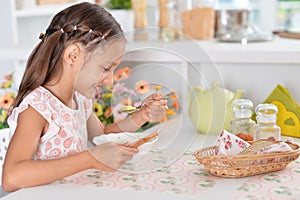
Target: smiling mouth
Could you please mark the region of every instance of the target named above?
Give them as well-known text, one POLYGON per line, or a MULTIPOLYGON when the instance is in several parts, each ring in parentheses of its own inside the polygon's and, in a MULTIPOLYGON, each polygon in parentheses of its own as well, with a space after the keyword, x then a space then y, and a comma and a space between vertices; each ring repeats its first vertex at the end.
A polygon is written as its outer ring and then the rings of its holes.
POLYGON ((97 93, 100 89, 101 85, 100 85, 96 83, 92 85, 92 87, 97 93))

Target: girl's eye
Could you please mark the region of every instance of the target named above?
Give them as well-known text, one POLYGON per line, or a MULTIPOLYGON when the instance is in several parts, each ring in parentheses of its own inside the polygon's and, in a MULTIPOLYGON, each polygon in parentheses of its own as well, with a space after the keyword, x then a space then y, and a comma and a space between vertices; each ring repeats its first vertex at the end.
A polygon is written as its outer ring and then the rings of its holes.
POLYGON ((103 70, 105 72, 109 71, 110 69, 111 68, 106 68, 102 66, 100 66, 103 70))

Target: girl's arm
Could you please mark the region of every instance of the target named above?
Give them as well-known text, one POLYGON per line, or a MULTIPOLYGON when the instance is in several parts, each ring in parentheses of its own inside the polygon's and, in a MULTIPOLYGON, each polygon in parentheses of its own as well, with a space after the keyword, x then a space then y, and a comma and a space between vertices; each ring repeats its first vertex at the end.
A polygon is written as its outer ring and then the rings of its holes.
POLYGON ((153 94, 145 99, 144 101, 149 101, 149 103, 145 104, 141 110, 135 112, 131 115, 123 120, 116 123, 111 124, 105 127, 100 121, 94 113, 92 113, 87 123, 89 139, 92 142, 93 137, 103 134, 115 133, 124 132, 134 132, 144 124, 148 121, 153 122, 159 121, 165 114, 167 107, 167 101, 162 99, 162 94, 153 94))
POLYGON ((105 127, 104 132, 106 134, 110 133, 129 132, 134 132, 139 128, 145 123, 149 120, 143 116, 142 110, 134 112, 132 115, 131 115, 123 120, 120 121, 116 123, 111 124, 105 127))
POLYGON ((17 128, 11 141, 6 156, 3 171, 2 184, 3 188, 8 192, 14 191, 21 188, 45 184, 55 181, 83 170, 91 168, 96 168, 102 170, 111 171, 117 168, 138 151, 135 149, 131 149, 112 143, 101 145, 89 151, 85 151, 71 156, 50 160, 32 160, 32 158, 35 153, 41 136, 47 127, 48 123, 41 115, 32 108, 30 107, 19 115, 17 128), (123 158, 121 155, 129 155, 123 158))
POLYGON ((135 131, 148 121, 151 122, 156 122, 160 120, 165 115, 167 108, 167 100, 163 100, 161 94, 156 93, 147 97, 143 102, 147 102, 142 108, 141 110, 135 112, 127 118, 117 123, 112 124, 106 127, 105 126, 104 133, 106 134, 110 133, 127 132, 133 132, 135 131))
POLYGON ((97 136, 99 136, 103 134, 115 133, 124 132, 133 132, 135 131, 147 121, 143 120, 141 116, 138 115, 140 115, 140 111, 138 111, 133 114, 127 118, 117 123, 114 123, 109 125, 105 127, 97 117, 94 112, 92 113, 87 122, 87 124, 88 138, 91 143, 95 145, 93 142, 93 138, 97 136), (121 126, 122 127, 124 128, 122 130, 121 126))
POLYGON ((117 123, 114 123, 109 125, 105 127, 100 121, 95 114, 96 113, 92 113, 87 122, 87 126, 88 136, 89 141, 92 142, 93 138, 102 134, 114 133, 125 132, 134 132, 146 122, 146 120, 142 118, 141 111, 138 111, 133 114, 127 118, 117 123))
POLYGON ((20 113, 16 130, 10 142, 4 165, 3 174, 3 188, 8 192, 16 190, 20 188, 44 184, 54 181, 85 169, 87 169, 93 166, 93 162, 92 157, 88 155, 88 152, 81 153, 75 156, 72 156, 60 159, 37 161, 31 159, 35 153, 41 136, 48 124, 46 120, 30 106, 28 109, 20 113))
POLYGON ((93 139, 93 138, 97 136, 102 135, 104 132, 105 127, 98 118, 94 112, 92 112, 88 120, 87 121, 87 125, 88 139, 91 143, 93 139))

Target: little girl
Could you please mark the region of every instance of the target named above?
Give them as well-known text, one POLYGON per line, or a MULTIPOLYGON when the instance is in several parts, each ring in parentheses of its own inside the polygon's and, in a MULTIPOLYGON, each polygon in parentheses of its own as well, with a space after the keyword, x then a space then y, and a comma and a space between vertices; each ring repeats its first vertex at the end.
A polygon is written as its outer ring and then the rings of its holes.
POLYGON ((40 35, 41 41, 33 51, 27 62, 26 69, 15 101, 14 108, 8 122, 10 127, 11 139, 7 152, 3 170, 2 186, 8 192, 14 191, 21 188, 50 183, 83 170, 94 168, 101 170, 113 171, 129 160, 139 151, 135 148, 130 148, 127 144, 106 143, 87 150, 87 140, 92 141, 93 137, 105 133, 114 133, 124 131, 135 131, 147 121, 155 122, 163 117, 167 108, 167 102, 161 99, 161 94, 153 94, 145 100, 146 104, 141 110, 136 112, 126 119, 110 126, 104 127, 93 112, 91 100, 100 86, 113 83, 113 71, 120 64, 125 48, 126 40, 119 25, 107 11, 98 5, 89 3, 80 3, 65 9, 55 15, 45 34, 40 35))

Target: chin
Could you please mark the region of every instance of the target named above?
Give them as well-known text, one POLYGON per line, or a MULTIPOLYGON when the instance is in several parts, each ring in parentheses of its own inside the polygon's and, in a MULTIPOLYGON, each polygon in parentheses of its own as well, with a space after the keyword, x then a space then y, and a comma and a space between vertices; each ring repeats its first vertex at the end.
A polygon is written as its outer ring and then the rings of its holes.
POLYGON ((88 94, 84 94, 85 97, 89 99, 93 99, 95 96, 95 92, 93 91, 89 92, 86 93, 88 94))
POLYGON ((88 90, 84 92, 80 92, 80 91, 78 92, 84 96, 89 99, 93 99, 95 96, 95 91, 91 90, 88 90))

